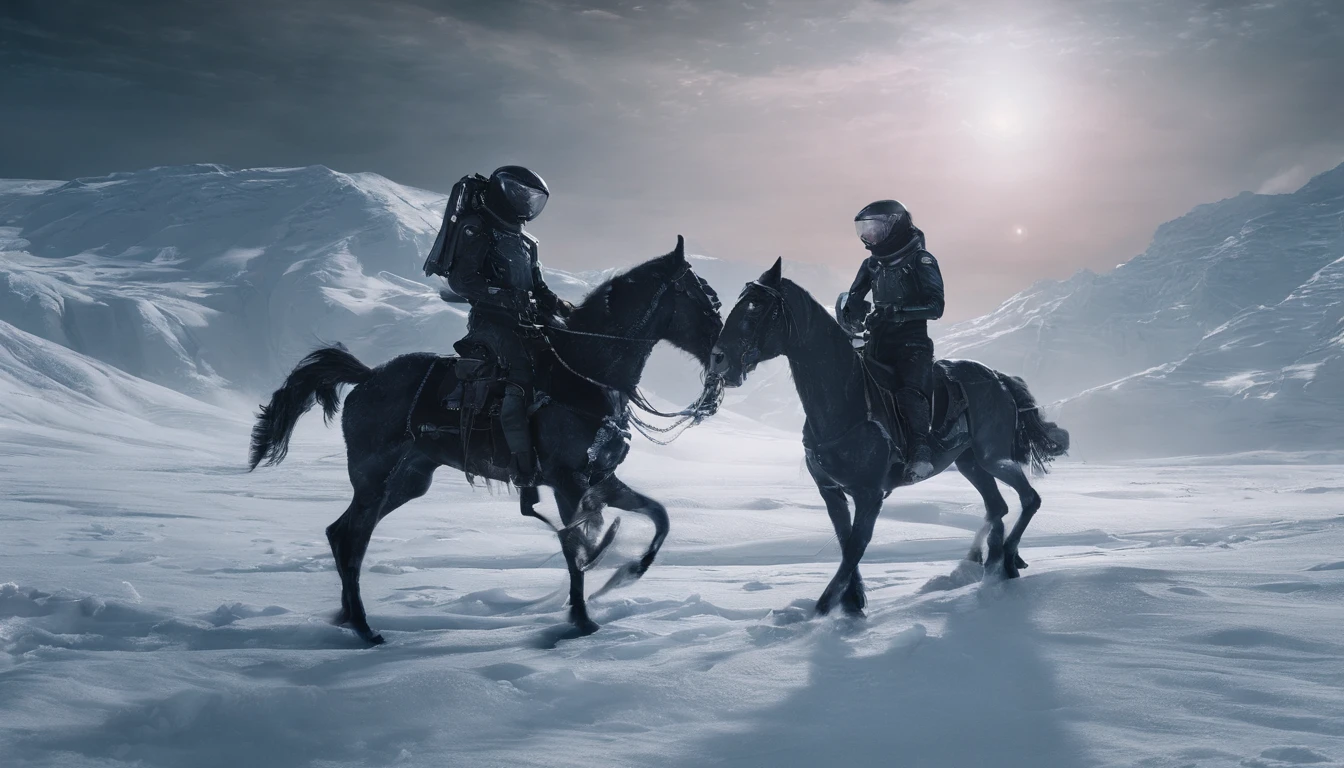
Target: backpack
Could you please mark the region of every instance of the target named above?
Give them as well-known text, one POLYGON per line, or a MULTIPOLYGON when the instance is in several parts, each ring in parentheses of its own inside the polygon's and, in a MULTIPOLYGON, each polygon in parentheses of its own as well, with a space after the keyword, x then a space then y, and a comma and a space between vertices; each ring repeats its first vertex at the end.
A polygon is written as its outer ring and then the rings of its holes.
POLYGON ((426 275, 437 275, 446 277, 451 269, 461 237, 461 223, 465 217, 473 216, 476 209, 481 205, 488 181, 486 177, 475 173, 461 178, 453 187, 449 195, 442 226, 425 262, 423 269, 426 275))

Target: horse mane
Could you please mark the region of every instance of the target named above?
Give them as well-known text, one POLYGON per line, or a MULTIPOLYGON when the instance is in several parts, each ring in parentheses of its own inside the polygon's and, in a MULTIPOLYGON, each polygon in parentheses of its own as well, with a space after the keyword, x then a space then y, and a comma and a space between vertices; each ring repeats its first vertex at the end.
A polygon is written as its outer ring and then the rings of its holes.
POLYGON ((569 318, 569 324, 574 328, 589 331, 610 330, 611 321, 622 314, 619 310, 624 308, 612 306, 612 299, 616 285, 621 282, 636 283, 646 279, 659 277, 668 257, 664 255, 636 265, 625 270, 617 272, 590 291, 575 308, 569 318))
MULTIPOLYGON (((857 358, 858 352, 853 347, 850 336, 839 324, 830 311, 804 288, 788 278, 780 278, 781 293, 792 311, 802 307, 808 310, 807 327, 811 330, 828 334, 836 342, 841 344, 857 358)), ((794 321, 800 320, 795 314, 794 321)))
POLYGON ((669 254, 654 258, 614 274, 587 294, 569 315, 565 326, 581 333, 599 334, 597 338, 562 333, 551 333, 551 344, 564 363, 557 375, 565 377, 565 372, 578 373, 581 378, 595 379, 624 392, 634 390, 655 342, 652 338, 646 343, 632 343, 600 337, 604 335, 625 337, 628 327, 633 325, 649 310, 648 296, 639 296, 643 291, 621 289, 624 284, 634 286, 659 283, 670 279, 669 254))

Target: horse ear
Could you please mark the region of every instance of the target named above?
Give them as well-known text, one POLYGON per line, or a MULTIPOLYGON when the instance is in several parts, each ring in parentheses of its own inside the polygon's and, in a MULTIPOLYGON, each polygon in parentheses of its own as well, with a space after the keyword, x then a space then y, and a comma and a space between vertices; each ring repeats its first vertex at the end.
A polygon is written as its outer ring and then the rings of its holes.
POLYGON ((782 256, 776 260, 776 261, 767 271, 763 273, 760 279, 761 283, 766 285, 775 286, 779 284, 782 276, 782 256))
POLYGON ((674 251, 670 254, 674 262, 685 262, 684 241, 683 236, 679 234, 677 237, 677 243, 674 251))

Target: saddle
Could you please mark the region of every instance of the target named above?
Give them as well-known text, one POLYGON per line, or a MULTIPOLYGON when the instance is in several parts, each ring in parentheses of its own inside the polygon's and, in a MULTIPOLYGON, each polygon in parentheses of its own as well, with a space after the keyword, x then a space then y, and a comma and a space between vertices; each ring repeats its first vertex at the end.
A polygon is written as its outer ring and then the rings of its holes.
MULTIPOLYGON (((946 451, 969 440, 968 399, 963 386, 953 375, 952 370, 957 361, 939 360, 934 362, 931 410, 931 424, 930 439, 935 452, 946 451)), ((900 410, 895 394, 896 373, 894 369, 865 355, 862 359, 867 374, 865 384, 873 417, 886 432, 889 440, 898 448, 904 448, 908 423, 900 410)))
MULTIPOLYGON (((484 360, 452 356, 435 356, 419 386, 407 418, 407 429, 413 440, 438 443, 447 448, 455 440, 460 446, 463 469, 470 482, 474 475, 506 470, 511 458, 499 418, 504 391, 502 372, 496 365, 484 360)), ((586 470, 590 486, 599 483, 612 473, 629 451, 630 435, 623 402, 613 404, 619 411, 609 415, 593 414, 600 423, 586 451, 586 470)), ((530 402, 529 416, 553 401, 538 388, 529 393, 530 402)))
POLYGON ((463 458, 486 451, 483 461, 502 467, 507 466, 510 458, 498 420, 503 394, 503 379, 495 365, 483 360, 453 356, 436 356, 421 382, 408 416, 407 427, 414 441, 455 439, 461 442, 463 458))

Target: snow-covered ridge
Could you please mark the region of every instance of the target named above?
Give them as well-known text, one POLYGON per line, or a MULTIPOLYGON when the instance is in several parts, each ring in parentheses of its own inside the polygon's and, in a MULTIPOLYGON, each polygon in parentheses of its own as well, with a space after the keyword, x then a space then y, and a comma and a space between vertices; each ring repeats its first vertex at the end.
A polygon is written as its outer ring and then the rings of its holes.
POLYGON ((1337 448, 1344 444, 1344 364, 1339 343, 1344 286, 1338 275, 1344 251, 1344 165, 1316 177, 1296 193, 1279 195, 1244 194, 1204 206, 1158 228, 1147 251, 1105 275, 1083 271, 1064 281, 1041 281, 1006 302, 993 313, 952 327, 939 341, 940 356, 975 358, 1025 377, 1042 400, 1068 400, 1061 413, 1075 432, 1079 451, 1161 454, 1283 448, 1337 448))
POLYGON ((108 440, 120 450, 131 450, 134 445, 171 445, 193 451, 216 445, 213 437, 223 431, 237 432, 244 415, 230 412, 135 377, 55 343, 39 338, 0 320, 0 441, 10 450, 20 450, 20 446, 39 446, 45 449, 74 448, 82 453, 108 440))
MULTIPOLYGON (((215 164, 156 168, 74 181, 0 181, 0 321, 111 365, 131 375, 210 401, 227 392, 266 393, 298 358, 320 342, 341 341, 370 363, 416 349, 446 349, 464 330, 464 312, 437 299, 438 281, 424 278, 419 269, 441 218, 442 194, 402 186, 372 173, 345 174, 322 167, 233 170, 215 164)), ((1200 207, 1158 229, 1149 250, 1109 273, 1081 272, 1067 280, 1038 282, 986 316, 953 326, 938 340, 941 356, 974 358, 1026 378, 1042 401, 1064 400, 1082 452, 1095 445, 1088 432, 1125 451, 1149 452, 1156 434, 1176 433, 1160 450, 1189 451, 1340 447, 1317 428, 1304 446, 1302 425, 1341 410, 1339 257, 1344 256, 1344 169, 1343 165, 1288 195, 1246 194, 1200 207)), ((787 371, 760 370, 749 389, 733 393, 728 406, 777 425, 796 425, 801 416, 787 371)), ((688 400, 699 384, 696 367, 665 351, 655 356, 646 384, 669 401, 688 400)), ((760 266, 699 256, 694 265, 729 302, 760 266)), ((788 264, 789 275, 823 298, 834 294, 844 277, 809 265, 788 264)), ((547 272, 559 293, 575 300, 614 271, 547 272)))
MULTIPOLYGON (((67 181, 9 181, 0 183, 0 321, 105 362, 135 376, 209 400, 228 389, 255 395, 269 391, 294 362, 319 342, 341 341, 372 364, 407 351, 448 348, 464 331, 463 309, 438 300, 438 278, 424 278, 420 267, 441 221, 444 195, 398 184, 372 173, 345 174, 321 166, 235 170, 212 164, 156 168, 67 181)), ((699 386, 696 369, 665 353, 657 357, 648 379, 669 398, 684 399, 699 386)), ((696 270, 727 294, 758 274, 757 267, 702 256, 695 259, 696 270)), ((548 279, 559 294, 576 301, 615 269, 573 273, 548 269, 548 279)), ((825 269, 799 265, 792 274, 826 291, 835 280, 825 269)))
POLYGON ((227 386, 255 392, 273 386, 276 375, 318 340, 342 340, 369 355, 413 342, 425 334, 452 333, 461 325, 460 313, 436 300, 432 285, 408 281, 437 223, 434 194, 399 186, 371 174, 346 175, 324 168, 231 170, 213 165, 158 168, 67 182, 0 186, 0 320, 111 364, 133 375, 202 397, 227 386))

